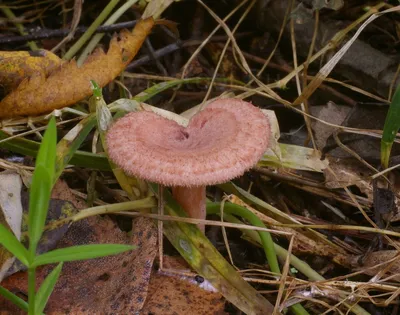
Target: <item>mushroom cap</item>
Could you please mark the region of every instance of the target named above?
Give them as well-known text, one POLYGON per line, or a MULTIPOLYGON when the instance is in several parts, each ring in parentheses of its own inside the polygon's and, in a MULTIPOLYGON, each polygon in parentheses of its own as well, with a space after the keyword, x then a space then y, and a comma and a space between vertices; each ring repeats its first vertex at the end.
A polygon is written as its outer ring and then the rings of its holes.
POLYGON ((220 99, 211 103, 204 109, 191 118, 187 127, 182 126, 153 112, 145 111, 130 113, 115 122, 107 133, 107 138, 108 153, 111 160, 128 174, 167 186, 203 186, 226 182, 241 175, 257 163, 267 148, 270 135, 270 127, 268 118, 264 115, 260 109, 247 102, 237 99, 220 99))

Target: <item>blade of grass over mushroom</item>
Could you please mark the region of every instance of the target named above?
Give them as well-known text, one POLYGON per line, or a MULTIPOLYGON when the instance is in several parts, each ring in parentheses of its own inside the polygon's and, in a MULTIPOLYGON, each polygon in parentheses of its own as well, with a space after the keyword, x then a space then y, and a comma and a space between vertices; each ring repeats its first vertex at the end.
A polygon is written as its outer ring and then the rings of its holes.
POLYGON ((397 133, 400 127, 400 86, 398 86, 396 91, 392 99, 386 118, 383 130, 383 133, 381 141, 381 163, 384 168, 388 168, 391 150, 394 141, 397 133))
MULTIPOLYGON (((218 185, 218 186, 227 193, 232 194, 238 195, 242 199, 246 201, 251 205, 254 204, 260 207, 264 210, 263 212, 272 218, 282 223, 287 223, 302 224, 278 209, 272 206, 248 192, 237 186, 231 182, 227 183, 218 185)), ((298 231, 316 241, 320 241, 337 249, 337 245, 336 245, 330 241, 323 235, 318 232, 311 229, 305 228, 298 231)))
MULTIPOLYGON (((133 99, 137 101, 142 102, 146 101, 152 97, 167 89, 183 84, 197 84, 211 81, 213 79, 209 77, 194 77, 192 78, 188 78, 172 80, 166 81, 167 82, 162 82, 153 86, 138 94, 131 99, 133 99)), ((225 82, 230 83, 229 79, 228 79, 221 78, 216 81, 221 82, 225 82)))
MULTIPOLYGON (((204 277, 228 300, 245 313, 250 314, 272 314, 274 307, 240 276, 237 272, 220 254, 198 228, 191 224, 169 221, 171 222, 164 222, 164 233, 170 241, 183 257, 200 275, 204 277)), ((167 203, 166 210, 170 215, 181 216, 186 216, 186 212, 179 206, 168 191, 164 191, 164 198, 167 203)), ((156 184, 151 184, 153 192, 157 194, 158 190, 156 184)))

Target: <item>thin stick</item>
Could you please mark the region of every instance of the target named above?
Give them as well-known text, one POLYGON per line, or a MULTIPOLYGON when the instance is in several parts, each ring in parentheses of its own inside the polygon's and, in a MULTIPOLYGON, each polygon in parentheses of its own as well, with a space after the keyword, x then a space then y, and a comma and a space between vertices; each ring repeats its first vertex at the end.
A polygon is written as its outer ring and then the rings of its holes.
POLYGON ((81 17, 83 0, 75 0, 74 3, 74 9, 73 18, 71 24, 70 30, 67 36, 54 47, 54 48, 50 51, 55 52, 61 48, 61 47, 74 38, 75 33, 81 17))
MULTIPOLYGON (((59 29, 55 30, 51 29, 41 29, 40 31, 36 31, 26 35, 16 36, 8 36, 0 37, 0 44, 14 43, 31 41, 32 40, 37 40, 55 38, 63 37, 68 35, 71 29, 59 29)), ((135 20, 131 21, 118 23, 111 25, 104 25, 97 27, 94 33, 109 33, 121 30, 127 28, 131 28, 135 26, 138 21, 135 20)), ((88 27, 81 26, 76 28, 75 34, 81 34, 87 31, 88 27)))

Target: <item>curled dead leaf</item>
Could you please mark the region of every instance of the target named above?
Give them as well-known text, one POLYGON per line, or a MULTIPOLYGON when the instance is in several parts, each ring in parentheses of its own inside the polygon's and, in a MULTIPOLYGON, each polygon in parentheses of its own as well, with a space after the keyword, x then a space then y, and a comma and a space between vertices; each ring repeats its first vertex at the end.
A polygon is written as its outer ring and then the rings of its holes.
POLYGON ((92 92, 90 80, 95 80, 101 88, 117 77, 135 56, 155 23, 152 17, 138 22, 132 32, 125 30, 121 32, 111 40, 110 46, 106 54, 102 49, 96 50, 86 61, 81 67, 78 67, 75 60, 68 62, 64 62, 58 70, 53 72, 47 77, 45 71, 37 71, 28 78, 26 78, 10 93, 0 102, 0 118, 7 118, 17 116, 36 115, 48 112, 71 105, 91 95, 92 92))

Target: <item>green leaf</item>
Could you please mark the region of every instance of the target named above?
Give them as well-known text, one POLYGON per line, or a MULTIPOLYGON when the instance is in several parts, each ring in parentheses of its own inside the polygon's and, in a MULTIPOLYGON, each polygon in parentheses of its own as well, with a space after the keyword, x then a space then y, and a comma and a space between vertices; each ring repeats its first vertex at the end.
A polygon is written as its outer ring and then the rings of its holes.
POLYGON ((400 127, 400 87, 399 85, 392 99, 386 118, 384 126, 383 133, 381 141, 381 163, 384 168, 388 168, 391 149, 395 138, 396 134, 400 127))
POLYGON ((59 262, 83 260, 101 257, 105 256, 118 254, 126 251, 135 249, 135 246, 116 244, 98 244, 94 245, 86 245, 76 246, 54 250, 50 252, 37 256, 33 262, 33 266, 37 266, 59 262))
POLYGON ((55 167, 56 143, 57 132, 55 119, 56 118, 52 117, 49 122, 47 128, 40 146, 36 161, 36 165, 42 165, 48 168, 51 175, 54 175, 55 167))
POLYGON ((52 188, 55 170, 56 138, 56 128, 54 116, 49 123, 41 144, 37 157, 35 169, 33 175, 30 189, 29 212, 29 217, 28 228, 30 243, 30 250, 35 253, 36 247, 42 234, 48 210, 49 201, 52 188))
POLYGON ((11 231, 7 229, 4 225, 0 224, 0 244, 2 245, 25 265, 29 267, 29 262, 28 257, 29 257, 27 249, 23 246, 11 231))
POLYGON ((90 80, 91 84, 91 87, 93 91, 93 96, 96 97, 100 97, 98 98, 102 97, 102 88, 98 85, 96 81, 92 80, 90 80))
POLYGON ((41 314, 43 311, 51 294, 53 291, 62 269, 63 263, 59 263, 45 279, 41 285, 36 295, 35 302, 35 314, 41 314))
MULTIPOLYGON (((265 231, 259 231, 259 234, 271 271, 276 273, 281 275, 281 273, 277 257, 275 252, 273 240, 270 233, 265 231)), ((224 205, 224 213, 240 216, 250 222, 253 226, 262 227, 266 227, 264 224, 254 213, 242 206, 226 202, 224 205)), ((207 214, 219 214, 221 210, 221 203, 215 202, 208 202, 207 205, 207 214)))
POLYGON ((29 231, 30 246, 35 249, 39 241, 43 231, 47 214, 50 199, 51 191, 53 185, 50 174, 43 165, 36 166, 32 181, 32 184, 30 188, 29 212, 28 233, 29 231))
POLYGON ((10 301, 17 306, 23 310, 27 312, 28 312, 28 303, 12 293, 6 289, 4 287, 0 286, 0 295, 1 295, 5 298, 10 301))

